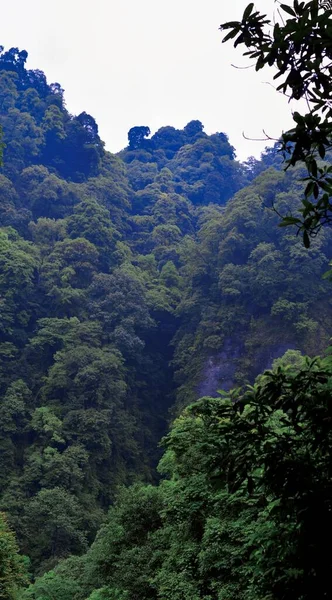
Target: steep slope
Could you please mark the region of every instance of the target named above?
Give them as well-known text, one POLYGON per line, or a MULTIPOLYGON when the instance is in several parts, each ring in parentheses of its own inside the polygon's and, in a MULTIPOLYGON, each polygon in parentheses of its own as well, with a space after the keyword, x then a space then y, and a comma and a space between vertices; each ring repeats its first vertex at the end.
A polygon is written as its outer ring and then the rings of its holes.
POLYGON ((312 360, 290 351, 271 371, 264 373, 243 395, 237 391, 214 398, 204 398, 185 409, 173 425, 170 433, 164 441, 165 452, 159 467, 164 478, 158 486, 136 485, 121 490, 92 546, 84 556, 69 558, 33 583, 21 597, 25 600, 123 600, 261 600, 324 599, 329 597, 331 558, 325 547, 330 538, 331 518, 331 387, 332 365, 331 355, 312 360))
POLYGON ((229 389, 246 381, 252 382, 258 374, 271 366, 273 361, 288 349, 295 349, 311 355, 322 352, 330 340, 332 308, 330 296, 330 282, 322 277, 329 267, 332 244, 331 231, 325 230, 313 241, 310 250, 305 249, 300 238, 296 239, 293 231, 278 228, 278 213, 295 212, 303 193, 300 171, 285 174, 270 167, 230 200, 225 211, 210 208, 201 211, 198 223, 196 243, 190 241, 183 245, 182 274, 185 284, 185 291, 177 310, 181 322, 174 341, 176 347, 174 362, 177 367, 178 396, 182 405, 203 395, 214 395, 219 388, 229 389))
POLYGON ((95 120, 84 112, 75 118, 66 109, 60 84, 48 84, 43 72, 26 70, 27 53, 13 49, 0 53, 0 121, 4 134, 4 164, 0 178, 0 396, 0 508, 7 512, 23 551, 31 557, 33 568, 41 573, 56 564, 60 558, 84 552, 93 539, 118 486, 141 480, 155 482, 159 440, 168 428, 170 409, 197 399, 202 393, 214 394, 221 385, 245 382, 290 347, 316 354, 327 339, 332 313, 328 284, 320 279, 327 267, 331 237, 327 232, 312 246, 310 262, 300 245, 293 244, 292 233, 276 229, 271 201, 280 208, 297 203, 301 191, 292 178, 281 173, 275 150, 267 152, 261 160, 239 164, 224 132, 207 136, 200 121, 192 121, 182 130, 164 126, 150 138, 148 127, 134 127, 129 133, 129 146, 116 157, 105 151, 95 120))

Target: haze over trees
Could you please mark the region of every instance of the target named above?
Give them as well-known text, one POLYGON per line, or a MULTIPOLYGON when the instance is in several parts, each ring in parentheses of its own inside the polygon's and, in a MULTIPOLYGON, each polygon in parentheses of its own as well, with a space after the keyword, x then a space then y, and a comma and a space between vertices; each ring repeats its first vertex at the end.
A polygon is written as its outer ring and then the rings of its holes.
MULTIPOLYGON (((27 52, 14 48, 0 53, 0 121, 4 137, 4 161, 0 176, 0 511, 0 563, 0 598, 8 600, 324 600, 329 596, 331 561, 327 548, 331 524, 331 348, 332 310, 329 269, 332 235, 322 212, 327 209, 324 185, 330 186, 327 162, 330 140, 315 140, 321 129, 310 131, 308 154, 298 154, 300 128, 285 138, 293 167, 284 171, 278 145, 241 165, 225 133, 206 134, 200 120, 190 121, 182 130, 166 125, 152 135, 147 124, 134 127, 128 132, 128 145, 117 157, 105 151, 94 118, 86 113, 73 117, 66 108, 60 84, 49 84, 43 72, 26 69, 27 52), (282 214, 286 225, 298 225, 310 245, 290 227, 278 227, 282 214), (323 142, 325 155, 318 161, 314 154, 323 142), (301 223, 292 221, 300 209, 301 223)), ((315 13, 316 2, 294 3, 277 35, 291 43, 301 22, 330 36, 331 11, 315 13)), ((261 64, 274 40, 260 30, 261 17, 249 5, 241 22, 229 25, 247 46, 259 44, 261 64)), ((310 51, 311 35, 298 51, 310 51)))

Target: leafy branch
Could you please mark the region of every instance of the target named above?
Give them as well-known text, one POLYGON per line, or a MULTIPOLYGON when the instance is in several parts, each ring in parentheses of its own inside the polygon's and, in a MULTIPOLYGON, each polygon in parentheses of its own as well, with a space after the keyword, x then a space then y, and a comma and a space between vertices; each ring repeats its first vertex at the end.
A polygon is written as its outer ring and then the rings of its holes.
POLYGON ((299 218, 289 215, 281 218, 281 226, 296 225, 306 247, 310 247, 310 239, 316 235, 322 227, 332 223, 332 167, 323 162, 332 146, 332 103, 331 99, 332 85, 332 3, 315 0, 308 2, 301 2, 294 0, 292 6, 281 4, 279 10, 281 23, 272 23, 266 15, 254 10, 254 3, 250 3, 243 12, 242 20, 225 23, 220 26, 221 32, 227 32, 222 42, 234 39, 234 47, 245 45, 243 55, 254 61, 256 72, 268 66, 278 69, 273 80, 281 79, 276 89, 291 100, 305 100, 308 110, 306 114, 293 113, 294 127, 282 135, 280 150, 284 157, 286 169, 299 163, 305 165, 308 175, 305 179, 307 182, 299 218))

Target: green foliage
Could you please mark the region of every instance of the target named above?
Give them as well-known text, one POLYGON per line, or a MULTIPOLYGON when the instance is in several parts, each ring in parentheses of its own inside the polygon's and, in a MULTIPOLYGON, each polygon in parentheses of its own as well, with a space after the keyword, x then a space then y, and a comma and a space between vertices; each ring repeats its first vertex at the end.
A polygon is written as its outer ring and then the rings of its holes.
POLYGON ((0 596, 1 600, 17 600, 19 588, 27 582, 27 579, 25 565, 23 558, 18 554, 18 547, 13 533, 8 526, 5 515, 1 512, 0 517, 0 596))
POLYGON ((282 134, 282 150, 288 167, 303 163, 309 175, 303 180, 307 182, 299 218, 291 214, 282 218, 281 226, 295 225, 303 235, 303 243, 307 249, 310 245, 310 237, 315 236, 320 229, 331 221, 332 167, 322 162, 332 147, 332 110, 329 102, 331 93, 332 21, 331 22, 332 9, 330 3, 315 0, 303 2, 294 0, 293 5, 281 4, 279 11, 281 22, 273 22, 264 15, 254 10, 254 3, 250 3, 245 10, 241 21, 225 23, 220 26, 221 31, 230 30, 224 38, 223 42, 235 38, 234 46, 244 45, 246 49, 244 55, 254 60, 256 72, 266 66, 278 68, 274 80, 282 78, 276 90, 295 100, 305 100, 309 111, 305 114, 300 114, 297 110, 293 112, 294 128, 282 134))
MULTIPOLYGON (((128 600, 154 598, 185 600, 219 598, 223 600, 292 599, 326 598, 329 593, 331 559, 326 551, 331 523, 330 470, 331 436, 330 432, 332 364, 331 357, 297 360, 297 367, 287 354, 274 370, 266 372, 241 394, 238 389, 229 394, 223 392, 219 398, 204 398, 187 408, 175 422, 164 442, 166 450, 158 468, 165 479, 157 487, 137 486, 121 491, 94 543, 83 560, 78 579, 83 589, 82 597, 124 598, 128 600)), ((61 564, 54 571, 60 575, 61 564)), ((38 590, 38 580, 31 589, 38 590)))
POLYGON ((82 597, 82 588, 79 580, 83 573, 85 564, 83 557, 71 557, 67 559, 60 561, 55 570, 51 570, 40 577, 31 585, 21 592, 20 600, 54 600, 54 598, 61 600, 80 600, 82 597))
POLYGON ((41 555, 45 563, 49 565, 68 553, 80 553, 86 549, 86 544, 84 516, 76 499, 61 487, 41 490, 28 504, 25 512, 24 523, 27 534, 27 541, 32 559, 41 555), (36 538, 36 531, 40 532, 36 538))
POLYGON ((174 360, 179 387, 178 398, 182 406, 197 398, 197 394, 215 394, 219 386, 239 384, 253 380, 258 373, 271 366, 273 360, 291 348, 310 354, 323 351, 328 342, 331 325, 330 283, 321 279, 328 267, 330 252, 330 232, 326 229, 313 242, 309 251, 285 229, 277 229, 278 217, 268 208, 272 203, 282 211, 286 207, 297 207, 301 201, 301 186, 297 183, 298 172, 283 173, 272 168, 263 172, 248 186, 236 194, 224 211, 202 209, 197 224, 197 242, 187 240, 182 244, 180 256, 184 290, 176 312, 181 319, 175 338, 176 343, 174 360), (321 302, 325 309, 316 310, 321 302), (212 359, 216 365, 209 366, 212 359), (219 373, 217 382, 215 372, 219 373))
MULTIPOLYGON (((0 397, 0 504, 17 535, 19 546, 31 558, 32 584, 20 596, 32 600, 118 600, 267 599, 273 588, 276 600, 284 581, 295 598, 306 598, 295 584, 311 586, 310 574, 305 576, 303 545, 317 542, 306 521, 305 468, 317 487, 317 505, 323 516, 318 491, 325 495, 326 460, 314 435, 314 411, 301 413, 305 423, 283 426, 292 410, 276 404, 295 394, 301 408, 309 406, 303 381, 318 404, 329 379, 327 362, 305 363, 304 353, 314 355, 326 345, 332 320, 329 281, 320 279, 329 264, 330 233, 324 230, 308 252, 283 229, 276 229, 276 216, 267 208, 272 205, 282 214, 301 205, 301 169, 281 173, 276 148, 264 153, 262 160, 240 165, 225 133, 206 135, 201 121, 191 121, 181 130, 165 126, 150 137, 146 127, 131 130, 129 146, 115 157, 104 150, 94 119, 85 113, 75 117, 67 113, 60 84, 48 84, 43 72, 25 69, 27 54, 15 48, 0 52, 0 115, 6 147, 0 186, 0 397), (200 396, 215 396, 220 386, 244 385, 276 360, 273 374, 263 375, 244 397, 250 404, 240 413, 239 393, 199 402, 179 416, 165 442, 167 448, 157 473, 161 451, 157 444, 167 430, 171 416, 200 396), (286 462, 294 459, 299 497, 284 497, 288 484, 286 462), (306 430, 309 454, 303 450, 306 430), (273 490, 273 476, 280 485, 273 490), (296 523, 304 523, 299 534, 296 523)), ((325 408, 317 408, 315 426, 324 438, 320 418, 325 408)), ((6 543, 14 537, 4 526, 6 543)), ((21 582, 14 578, 12 590, 21 582)))

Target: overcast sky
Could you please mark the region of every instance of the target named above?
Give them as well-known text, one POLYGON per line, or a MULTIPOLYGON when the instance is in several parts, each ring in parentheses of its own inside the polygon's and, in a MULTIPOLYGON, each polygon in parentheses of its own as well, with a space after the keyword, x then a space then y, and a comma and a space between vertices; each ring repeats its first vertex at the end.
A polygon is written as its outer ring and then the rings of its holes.
MULTIPOLYGON (((100 134, 109 150, 116 152, 127 144, 127 132, 134 125, 148 125, 153 132, 164 124, 181 128, 192 119, 201 119, 208 134, 218 131, 227 133, 241 160, 251 155, 258 156, 266 144, 244 140, 242 132, 253 138, 262 137, 262 128, 272 137, 276 137, 291 124, 290 108, 286 100, 266 83, 269 73, 235 69, 231 63, 241 66, 245 64, 240 52, 233 50, 232 43, 221 44, 221 34, 218 28, 221 22, 240 17, 249 0, 17 0, 2 4, 1 13, 2 44, 7 48, 16 46, 29 52, 28 67, 42 69, 50 82, 58 81, 65 90, 65 96, 68 110, 75 115, 85 110, 97 120, 100 134)), ((257 0, 256 7, 272 13, 274 0, 257 0)))

